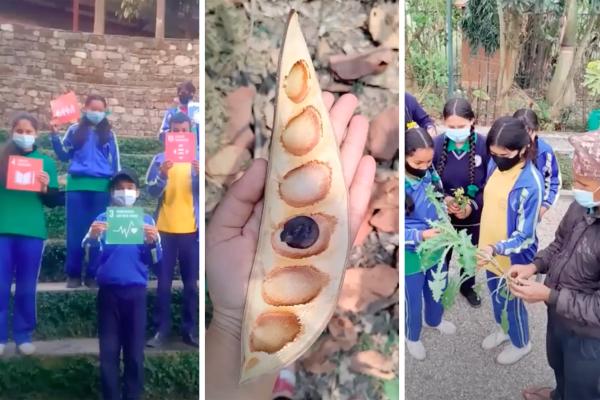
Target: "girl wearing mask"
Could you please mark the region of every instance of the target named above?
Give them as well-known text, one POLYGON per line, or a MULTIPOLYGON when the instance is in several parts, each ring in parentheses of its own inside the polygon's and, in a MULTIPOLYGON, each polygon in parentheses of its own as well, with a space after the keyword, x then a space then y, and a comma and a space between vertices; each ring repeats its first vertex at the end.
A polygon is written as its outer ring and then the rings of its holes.
POLYGON ((12 122, 11 137, 0 149, 0 330, 0 356, 4 353, 5 347, 8 340, 8 321, 11 284, 15 281, 15 290, 13 324, 12 332, 18 351, 22 354, 29 355, 35 353, 35 347, 32 343, 32 334, 36 326, 36 286, 47 232, 44 211, 44 205, 52 202, 52 197, 56 195, 58 188, 57 172, 54 160, 40 152, 35 144, 38 134, 38 121, 31 115, 22 112, 12 122), (41 185, 41 192, 6 190, 9 156, 19 156, 43 161, 43 172, 35 177, 41 185))
POLYGON ((513 116, 523 122, 532 140, 532 150, 535 164, 543 178, 544 186, 542 205, 540 212, 540 220, 549 208, 555 204, 558 198, 559 191, 562 185, 560 171, 558 161, 551 146, 537 135, 539 127, 538 117, 534 111, 530 109, 519 109, 513 116))
MULTIPOLYGON (((435 149, 434 164, 441 179, 444 187, 445 201, 453 226, 458 230, 466 230, 471 236, 472 243, 477 246, 479 239, 481 212, 483 205, 483 190, 487 177, 487 167, 489 158, 485 142, 485 137, 475 132, 475 115, 469 102, 461 98, 456 98, 448 101, 445 105, 443 111, 444 124, 447 128, 444 134, 435 138, 435 149), (462 189, 469 203, 462 209, 457 203, 454 196, 456 189, 462 189)), ((472 307, 480 307, 481 299, 474 289, 475 276, 464 281, 459 290, 472 307)), ((451 261, 452 251, 447 254, 447 263, 451 261)))
POLYGON ((481 219, 481 224, 479 265, 488 269, 486 273, 492 302, 495 320, 498 325, 492 333, 483 340, 482 347, 487 350, 496 348, 506 341, 511 341, 496 358, 497 363, 504 365, 514 364, 531 351, 531 344, 529 338, 527 310, 522 300, 517 298, 507 299, 506 287, 498 289, 499 277, 507 272, 512 265, 531 264, 537 251, 536 227, 542 202, 543 190, 542 177, 532 161, 533 152, 531 139, 524 124, 518 119, 511 117, 502 117, 494 123, 487 137, 486 143, 491 159, 488 171, 489 178, 484 190, 484 204, 481 219), (501 328, 502 314, 506 306, 508 321, 508 335, 501 328), (491 266, 490 261, 494 257, 499 267, 491 266))
MULTIPOLYGON (((196 93, 196 88, 192 81, 186 81, 178 85, 177 90, 177 98, 178 106, 166 110, 159 133, 159 140, 163 141, 165 133, 169 131, 171 118, 176 114, 181 112, 191 117, 188 112, 188 105, 193 99, 196 93)), ((192 131, 198 136, 198 124, 193 124, 192 131)), ((198 146, 198 137, 196 138, 196 143, 198 146)))
POLYGON ((422 128, 410 128, 405 135, 405 266, 405 315, 406 343, 409 354, 419 361, 426 358, 426 350, 420 339, 423 321, 427 326, 435 328, 443 334, 454 334, 457 328, 451 323, 442 319, 443 307, 441 303, 434 301, 433 296, 428 284, 431 279, 434 265, 422 265, 417 249, 421 242, 432 238, 440 233, 436 230, 430 228, 428 221, 435 220, 439 218, 434 207, 426 195, 426 189, 432 185, 441 192, 441 185, 440 178, 432 167, 434 152, 434 144, 430 135, 422 128))
MULTIPOLYGON (((96 216, 105 211, 110 202, 110 195, 108 188, 110 179, 120 168, 120 156, 116 137, 107 118, 107 104, 105 99, 98 95, 89 95, 86 100, 82 118, 79 123, 72 125, 61 140, 55 126, 51 135, 52 144, 57 157, 64 162, 70 162, 68 170, 66 202, 66 222, 67 252, 66 271, 68 279, 67 288, 75 288, 81 286, 83 263, 84 258, 81 243, 89 227, 96 216)), ((90 266, 95 265, 93 253, 86 272, 85 283, 87 287, 95 287, 95 271, 90 266)))

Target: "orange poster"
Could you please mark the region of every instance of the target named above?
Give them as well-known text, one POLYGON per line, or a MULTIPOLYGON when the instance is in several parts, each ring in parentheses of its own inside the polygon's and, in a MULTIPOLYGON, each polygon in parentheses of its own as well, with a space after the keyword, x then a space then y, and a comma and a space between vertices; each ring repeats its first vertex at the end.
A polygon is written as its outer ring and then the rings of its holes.
POLYGON ((74 92, 70 92, 51 101, 52 122, 58 125, 78 121, 80 114, 80 107, 76 96, 74 92))
POLYGON ((176 132, 178 133, 170 132, 172 133, 167 133, 165 143, 165 152, 166 160, 172 161, 176 163, 189 163, 195 160, 195 141, 194 134, 190 132, 176 132))
POLYGON ((40 159, 30 158, 18 156, 10 156, 8 164, 7 183, 7 189, 23 191, 41 192, 41 184, 39 180, 39 176, 43 170, 43 161, 40 159))

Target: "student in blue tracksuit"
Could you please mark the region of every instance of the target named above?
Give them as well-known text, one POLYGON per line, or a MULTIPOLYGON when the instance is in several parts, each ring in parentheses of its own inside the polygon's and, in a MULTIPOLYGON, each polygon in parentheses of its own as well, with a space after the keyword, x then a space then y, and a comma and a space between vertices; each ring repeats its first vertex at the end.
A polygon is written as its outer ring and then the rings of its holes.
POLYGON ((441 303, 434 301, 428 282, 432 277, 432 273, 436 265, 423 265, 417 252, 417 247, 421 242, 435 237, 440 232, 430 228, 428 221, 435 220, 439 218, 434 207, 426 196, 426 189, 432 185, 439 191, 442 191, 440 178, 432 167, 434 152, 434 144, 430 135, 422 128, 410 128, 405 134, 405 265, 405 318, 406 342, 408 351, 415 359, 422 360, 426 358, 426 350, 420 339, 424 312, 424 320, 426 325, 437 329, 444 334, 453 334, 457 328, 451 323, 442 319, 443 307, 441 303))
POLYGON ((512 265, 532 263, 537 251, 536 229, 543 198, 543 180, 533 161, 533 153, 532 142, 524 124, 518 119, 511 117, 503 117, 496 120, 487 136, 486 142, 491 159, 488 171, 488 181, 485 187, 479 244, 481 249, 479 264, 487 269, 488 286, 490 291, 495 321, 498 325, 491 334, 483 340, 482 347, 487 350, 495 348, 510 339, 510 344, 497 356, 496 361, 503 365, 514 364, 531 351, 529 336, 527 311, 522 300, 515 298, 508 300, 506 294, 506 287, 499 288, 499 277, 505 275, 512 265), (508 334, 504 333, 500 326, 505 306, 508 319, 508 334), (498 265, 489 262, 493 257, 498 265))
POLYGON ((532 146, 534 155, 535 164, 542 176, 544 181, 544 191, 541 210, 540 211, 540 220, 549 208, 553 206, 557 201, 562 184, 558 160, 551 146, 536 134, 539 129, 538 117, 532 109, 520 109, 512 116, 519 119, 523 122, 527 129, 533 142, 532 146))
MULTIPOLYGON (((110 202, 110 194, 108 190, 109 179, 120 169, 120 156, 116 137, 107 118, 106 108, 107 104, 104 98, 98 95, 90 95, 86 99, 82 117, 78 124, 71 125, 61 140, 55 126, 51 135, 52 145, 57 156, 61 161, 70 163, 68 170, 66 202, 66 224, 67 258, 66 262, 67 288, 73 288, 81 286, 83 263, 83 253, 81 247, 81 242, 89 226, 97 215, 104 211, 110 202)), ((95 287, 95 272, 89 265, 86 272, 85 285, 95 287)), ((94 265, 93 259, 90 265, 94 265)))
MULTIPOLYGON (((106 244, 107 217, 105 211, 95 219, 81 245, 87 252, 93 249, 99 253, 99 264, 96 277, 99 288, 97 299, 98 329, 100 353, 100 371, 103 400, 139 400, 143 391, 144 355, 147 307, 146 307, 148 271, 151 266, 159 262, 162 254, 159 235, 152 217, 144 215, 145 244, 106 244), (120 381, 121 350, 123 354, 124 373, 122 385, 120 381)), ((139 184, 135 172, 125 169, 116 174, 109 184, 113 207, 133 207, 139 194, 139 184)))
MULTIPOLYGON (((170 121, 173 116, 178 113, 183 113, 191 117, 189 114, 188 105, 193 99, 196 93, 196 88, 192 81, 186 81, 178 85, 177 90, 178 106, 167 109, 164 116, 159 133, 159 140, 163 141, 164 134, 169 131, 170 121)), ((196 143, 199 147, 199 128, 198 124, 192 121, 190 132, 195 133, 196 137, 196 143)))
POLYGON ((12 333, 19 353, 27 355, 34 353, 35 347, 32 343, 32 335, 36 326, 36 288, 47 232, 44 208, 58 192, 58 183, 55 161, 41 152, 35 144, 38 137, 38 122, 31 114, 21 113, 13 120, 10 139, 0 146, 0 357, 4 352, 9 336, 9 315, 11 291, 11 284, 15 281, 15 287, 12 328, 12 333), (7 189, 9 157, 18 156, 42 161, 42 172, 34 178, 41 184, 41 192, 36 192, 7 189))
MULTIPOLYGON (((164 151, 155 156, 148 170, 146 178, 148 191, 152 197, 159 198, 156 216, 158 229, 160 233, 164 250, 164 256, 161 264, 157 266, 158 287, 155 314, 156 334, 147 343, 149 347, 161 347, 169 338, 171 327, 171 289, 175 267, 178 260, 183 284, 182 333, 183 341, 197 349, 198 343, 198 314, 199 292, 197 283, 199 275, 199 231, 198 233, 200 211, 199 202, 199 172, 198 153, 193 163, 174 163, 166 160, 164 151)), ((170 120, 170 132, 190 132, 191 120, 183 113, 177 113, 170 120)))

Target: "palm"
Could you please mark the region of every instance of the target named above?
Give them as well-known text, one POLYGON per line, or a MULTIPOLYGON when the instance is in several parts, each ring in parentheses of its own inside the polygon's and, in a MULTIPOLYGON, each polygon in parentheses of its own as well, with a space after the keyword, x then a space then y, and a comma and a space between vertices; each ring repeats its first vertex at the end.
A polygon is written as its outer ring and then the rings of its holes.
MULTIPOLYGON (((244 304, 253 261, 257 246, 262 208, 262 200, 267 171, 267 164, 265 160, 257 159, 240 179, 229 190, 215 211, 207 229, 206 256, 207 281, 216 316, 222 314, 240 321, 242 320, 244 304)), ((358 102, 353 95, 344 95, 334 104, 334 96, 325 92, 323 98, 326 106, 330 111, 330 118, 340 149, 345 182, 349 190, 349 219, 352 239, 356 234, 368 205, 375 173, 375 162, 371 156, 363 156, 368 130, 368 121, 363 116, 352 116, 358 102)))

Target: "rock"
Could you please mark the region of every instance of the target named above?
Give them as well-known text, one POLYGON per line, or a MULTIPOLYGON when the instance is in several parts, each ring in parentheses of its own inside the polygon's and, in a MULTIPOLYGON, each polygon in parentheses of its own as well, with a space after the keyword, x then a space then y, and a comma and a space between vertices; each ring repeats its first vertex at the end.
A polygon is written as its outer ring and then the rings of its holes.
POLYGON ((382 112, 373 119, 370 124, 367 144, 367 148, 374 158, 386 160, 391 160, 399 149, 399 107, 395 106, 387 109, 382 112))
POLYGON ((159 66, 158 71, 159 75, 170 75, 173 73, 174 69, 174 67, 169 65, 162 65, 164 66, 159 66))
POLYGON ((77 66, 78 66, 82 65, 82 61, 81 58, 78 58, 74 57, 76 58, 71 58, 71 64, 77 66))
POLYGON ((37 97, 38 95, 38 91, 35 90, 31 90, 27 92, 27 95, 31 97, 37 97))
POLYGON ((343 80, 354 80, 368 75, 381 73, 386 69, 389 64, 393 62, 393 57, 395 56, 395 52, 389 48, 383 47, 379 47, 371 51, 365 53, 348 55, 344 54, 338 54, 330 57, 330 68, 335 74, 339 78, 343 80))
POLYGON ((389 3, 380 4, 372 8, 369 17, 368 28, 373 40, 384 46, 394 49, 399 49, 399 17, 397 4, 389 3))
POLYGON ((13 25, 11 24, 0 24, 0 31, 9 32, 13 32, 13 25))
POLYGON ((239 88, 228 94, 225 100, 226 115, 228 116, 228 121, 225 130, 225 137, 230 144, 237 140, 241 140, 244 144, 249 138, 248 133, 249 127, 253 119, 252 112, 252 106, 256 90, 254 86, 246 86, 239 88), (238 139, 241 135, 242 139, 238 139), (247 139, 243 139, 244 135, 247 139))
POLYGON ((92 59, 101 60, 106 60, 106 53, 103 51, 92 51, 91 53, 91 57, 92 59))
POLYGON ((45 57, 45 53, 41 51, 40 51, 33 50, 29 52, 29 56, 33 58, 40 59, 44 59, 45 57))
POLYGON ((368 375, 385 380, 393 379, 395 376, 394 367, 394 363, 391 357, 387 357, 380 353, 374 350, 369 350, 365 351, 362 351, 354 355, 351 362, 350 369, 356 372, 368 375))
POLYGON ((338 303, 338 308, 344 311, 358 313, 366 310, 370 304, 379 299, 390 297, 395 293, 399 280, 398 270, 385 264, 378 264, 371 268, 350 268, 346 271, 338 303))
POLYGON ((86 59, 87 57, 87 53, 85 52, 79 51, 77 51, 74 53, 75 57, 83 59, 86 59))
POLYGON ((192 62, 190 58, 186 56, 180 55, 179 55, 174 58, 174 62, 176 66, 184 67, 190 65, 192 62))

